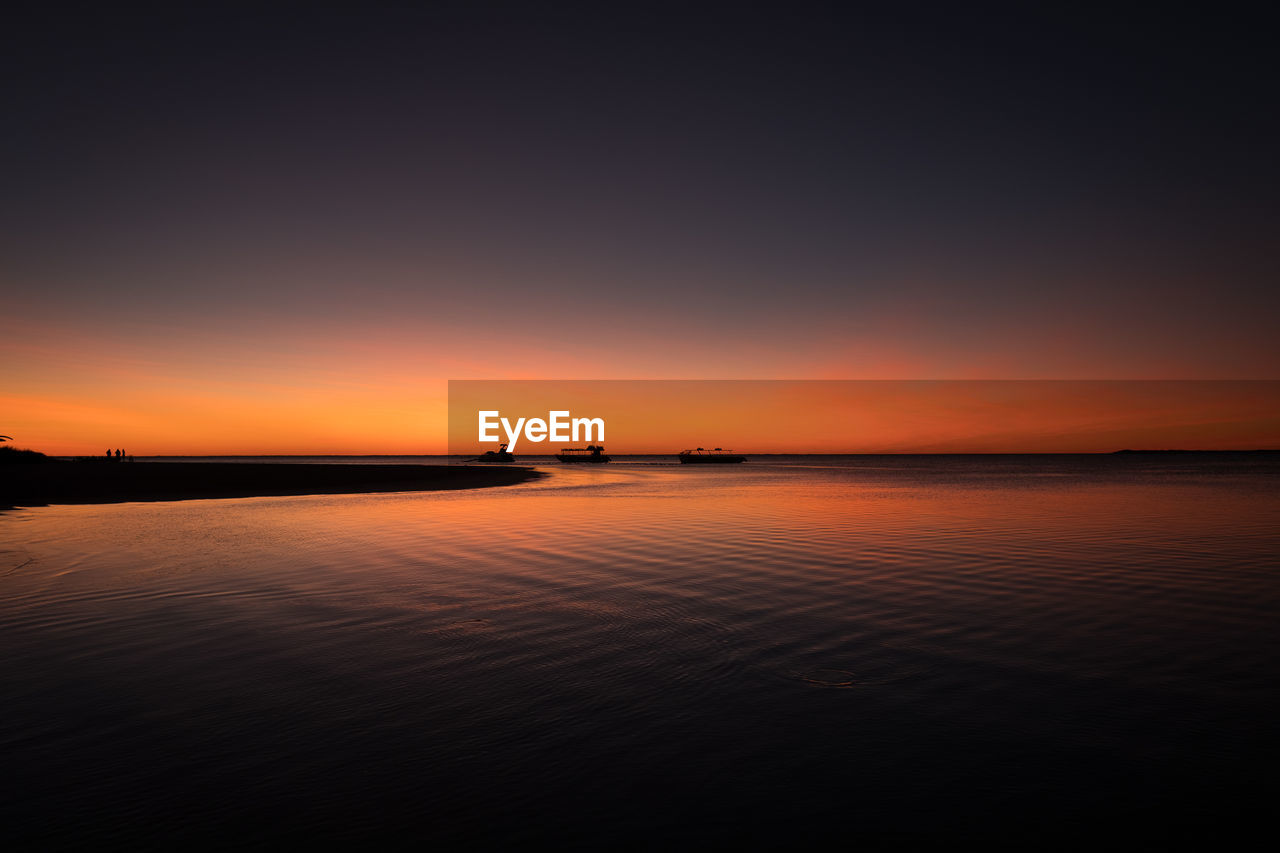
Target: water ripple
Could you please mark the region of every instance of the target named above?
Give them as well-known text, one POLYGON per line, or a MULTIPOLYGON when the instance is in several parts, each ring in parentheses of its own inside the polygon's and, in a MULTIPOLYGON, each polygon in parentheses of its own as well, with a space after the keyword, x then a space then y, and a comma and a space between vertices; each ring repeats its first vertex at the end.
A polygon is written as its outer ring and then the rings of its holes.
POLYGON ((7 696, 0 736, 25 811, 47 817, 68 809, 101 838, 127 839, 144 818, 172 837, 195 836, 231 815, 256 826, 305 826, 351 840, 389 826, 455 843, 467 838, 544 839, 570 824, 592 837, 659 840, 664 827, 690 833, 691 808, 716 827, 757 826, 765 833, 845 807, 879 832, 924 811, 934 826, 959 830, 1002 809, 1051 821, 1096 809, 1094 786, 1138 802, 1156 778, 1161 791, 1211 792, 1267 777, 1280 667, 1280 494, 1271 471, 1214 470, 1180 478, 1163 471, 998 461, 946 469, 941 463, 695 472, 676 467, 583 472, 549 468, 549 478, 511 489, 476 492, 299 497, 22 510, 0 516, 0 680, 7 696))

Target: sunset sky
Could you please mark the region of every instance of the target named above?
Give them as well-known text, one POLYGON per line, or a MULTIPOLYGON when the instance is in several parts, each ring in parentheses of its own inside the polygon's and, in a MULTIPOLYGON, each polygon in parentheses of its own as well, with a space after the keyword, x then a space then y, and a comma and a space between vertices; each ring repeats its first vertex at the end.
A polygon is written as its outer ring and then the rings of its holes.
MULTIPOLYGON (((1069 4, 1048 12, 870 14, 791 4, 693 13, 681 5, 558 11, 544 5, 408 4, 387 11, 197 12, 157 7, 145 16, 111 9, 28 11, 7 21, 0 145, 0 430, 21 445, 68 456, 122 446, 139 455, 235 453, 437 453, 445 450, 447 379, 1280 379, 1277 66, 1268 28, 1246 16, 1088 15, 1069 4)), ((1202 434, 1201 446, 1230 446, 1237 433, 1202 434)))
POLYGON ((456 380, 448 382, 448 436, 451 455, 476 455, 516 436, 510 447, 515 454, 546 455, 600 440, 598 431, 575 442, 521 431, 520 418, 549 422, 554 411, 563 425, 575 418, 599 418, 610 453, 672 454, 697 446, 757 453, 936 453, 1110 452, 1121 449, 1178 449, 1211 447, 1238 450, 1274 447, 1280 431, 1280 381, 1170 380, 600 380, 594 381, 456 380), (488 414, 490 442, 480 441, 479 413, 488 414))

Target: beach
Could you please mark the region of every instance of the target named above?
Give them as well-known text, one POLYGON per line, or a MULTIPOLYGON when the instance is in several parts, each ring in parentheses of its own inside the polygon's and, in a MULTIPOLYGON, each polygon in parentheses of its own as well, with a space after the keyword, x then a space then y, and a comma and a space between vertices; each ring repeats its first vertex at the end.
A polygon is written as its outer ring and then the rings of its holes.
POLYGON ((5 466, 0 484, 0 507, 41 506, 55 504, 81 504, 322 494, 451 490, 513 485, 538 477, 531 468, 506 466, 246 463, 94 461, 82 462, 54 462, 5 466))

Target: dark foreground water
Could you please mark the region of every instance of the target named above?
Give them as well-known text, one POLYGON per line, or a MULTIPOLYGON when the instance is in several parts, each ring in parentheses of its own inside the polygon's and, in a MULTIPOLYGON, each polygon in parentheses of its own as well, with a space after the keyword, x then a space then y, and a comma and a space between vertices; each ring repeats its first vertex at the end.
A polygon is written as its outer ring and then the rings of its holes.
POLYGON ((535 484, 474 492, 301 497, 43 508, 0 513, 0 729, 6 840, 108 846, 389 841, 659 849, 824 844, 854 847, 904 840, 950 845, 966 837, 1037 845, 1236 840, 1249 828, 1269 828, 1280 753, 1280 462, 1268 457, 1098 456, 778 460, 716 469, 645 464, 559 469, 535 484))

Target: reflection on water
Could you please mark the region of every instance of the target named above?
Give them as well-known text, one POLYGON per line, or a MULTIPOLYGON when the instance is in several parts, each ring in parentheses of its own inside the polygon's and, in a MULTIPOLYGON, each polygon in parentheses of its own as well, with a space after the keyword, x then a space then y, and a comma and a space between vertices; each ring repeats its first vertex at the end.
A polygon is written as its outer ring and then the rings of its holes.
POLYGON ((0 515, 0 674, 5 704, 0 730, 17 831, 53 841, 218 840, 267 843, 319 835, 352 840, 382 836, 448 841, 690 847, 725 838, 756 845, 896 836, 1069 837, 1110 829, 1146 839, 1230 832, 1261 818, 1275 792, 1280 526, 1276 465, 1263 458, 1030 457, 803 460, 707 470, 641 464, 553 470, 551 478, 517 487, 472 492, 271 498, 20 510, 0 515))

